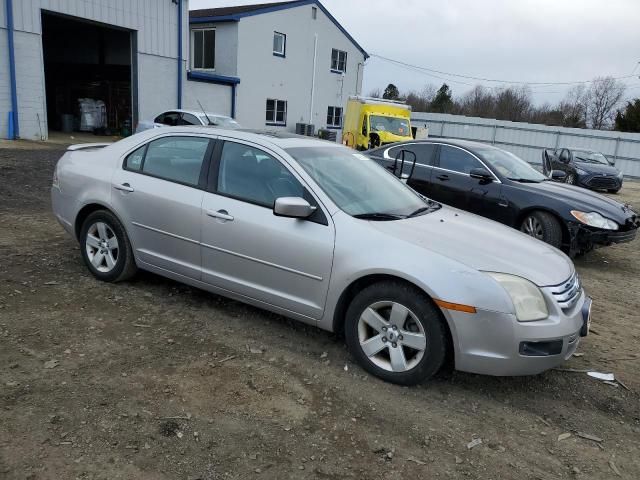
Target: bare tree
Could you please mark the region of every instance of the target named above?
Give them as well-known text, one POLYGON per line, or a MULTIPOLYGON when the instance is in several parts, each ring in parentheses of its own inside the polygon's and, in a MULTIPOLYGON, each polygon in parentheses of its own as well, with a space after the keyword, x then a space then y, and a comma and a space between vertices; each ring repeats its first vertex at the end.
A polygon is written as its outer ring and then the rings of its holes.
POLYGON ((368 96, 372 98, 381 98, 382 96, 382 91, 380 88, 376 88, 370 91, 368 96))
POLYGON ((495 114, 495 99, 491 91, 481 85, 477 85, 459 100, 459 107, 462 114, 469 116, 473 116, 487 118, 492 118, 495 114))
POLYGON ((563 119, 562 126, 576 128, 586 128, 587 102, 587 90, 584 84, 573 86, 568 92, 564 99, 559 103, 558 108, 562 113, 563 119))
POLYGON ((500 120, 519 121, 526 121, 529 117, 533 107, 531 99, 531 92, 528 86, 522 86, 516 87, 512 86, 507 88, 499 90, 495 96, 495 118, 500 120))
POLYGON ((625 85, 611 77, 597 77, 591 84, 586 94, 587 116, 588 125, 592 128, 601 130, 611 128, 614 120, 617 109, 620 105, 625 93, 625 85))
POLYGON ((409 105, 411 106, 413 111, 420 112, 424 112, 429 111, 430 106, 436 94, 436 90, 435 86, 431 84, 426 84, 421 91, 412 91, 405 95, 401 95, 400 99, 405 101, 409 105))

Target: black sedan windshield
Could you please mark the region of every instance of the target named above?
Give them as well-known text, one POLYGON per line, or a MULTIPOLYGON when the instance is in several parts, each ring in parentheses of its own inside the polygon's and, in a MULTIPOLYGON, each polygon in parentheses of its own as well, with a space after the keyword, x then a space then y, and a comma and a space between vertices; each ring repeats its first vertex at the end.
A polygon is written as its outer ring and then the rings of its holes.
POLYGON ((371 159, 352 150, 342 147, 298 147, 285 150, 293 157, 340 209, 352 216, 374 220, 391 220, 408 217, 424 213, 440 206, 424 199, 371 159))
POLYGON ((595 152, 580 150, 574 150, 573 152, 574 158, 578 161, 588 163, 598 164, 609 165, 609 164, 606 158, 603 154, 595 152))
POLYGON ((538 183, 543 181, 547 178, 543 174, 539 172, 526 162, 513 154, 503 150, 492 148, 478 148, 474 150, 484 161, 490 165, 492 169, 499 173, 503 176, 511 180, 522 182, 531 182, 538 183))

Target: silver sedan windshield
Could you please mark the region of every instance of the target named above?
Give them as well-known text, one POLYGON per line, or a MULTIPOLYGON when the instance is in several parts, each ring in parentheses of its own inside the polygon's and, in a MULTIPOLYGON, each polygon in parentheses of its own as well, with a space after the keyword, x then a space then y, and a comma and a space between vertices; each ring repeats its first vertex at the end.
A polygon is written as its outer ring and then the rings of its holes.
POLYGON ((428 206, 427 202, 382 167, 362 154, 343 147, 299 147, 286 150, 304 169, 340 209, 353 216, 377 216, 381 219, 385 216, 403 218, 409 216, 419 210, 428 206))

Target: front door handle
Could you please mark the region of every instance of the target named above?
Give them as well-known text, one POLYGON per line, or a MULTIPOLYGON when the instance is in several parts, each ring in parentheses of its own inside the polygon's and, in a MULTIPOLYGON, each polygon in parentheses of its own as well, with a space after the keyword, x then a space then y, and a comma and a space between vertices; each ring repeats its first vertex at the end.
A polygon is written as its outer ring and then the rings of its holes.
POLYGON ((216 218, 227 221, 233 221, 234 217, 227 212, 226 210, 221 210, 215 211, 207 210, 207 215, 211 217, 216 218))
POLYGON ((439 180, 443 181, 447 181, 451 178, 447 175, 438 175, 436 178, 439 180))
POLYGON ((114 189, 126 192, 132 192, 136 191, 131 187, 129 183, 124 183, 120 185, 114 185, 114 189))

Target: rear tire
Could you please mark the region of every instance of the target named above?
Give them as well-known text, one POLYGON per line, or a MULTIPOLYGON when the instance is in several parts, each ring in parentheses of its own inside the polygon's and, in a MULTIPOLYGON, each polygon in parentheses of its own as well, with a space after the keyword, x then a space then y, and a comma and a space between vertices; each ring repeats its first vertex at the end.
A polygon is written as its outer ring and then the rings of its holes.
POLYGON ((414 385, 431 377, 442 367, 447 351, 447 334, 443 319, 437 308, 425 294, 413 286, 395 281, 386 281, 371 285, 358 293, 352 301, 346 313, 345 332, 346 342, 350 351, 360 365, 368 372, 388 382, 404 385, 414 385))
POLYGON ((620 189, 608 189, 607 192, 611 194, 616 194, 618 193, 620 189))
POLYGON ((526 234, 560 249, 562 245, 562 226, 556 217, 548 212, 540 211, 535 211, 526 215, 521 223, 520 230, 526 234))
POLYGON ((137 269, 131 245, 125 230, 121 223, 114 214, 106 210, 99 210, 90 214, 83 223, 80 233, 80 247, 83 259, 89 270, 97 279, 107 282, 119 282, 129 279, 136 273, 137 269))

